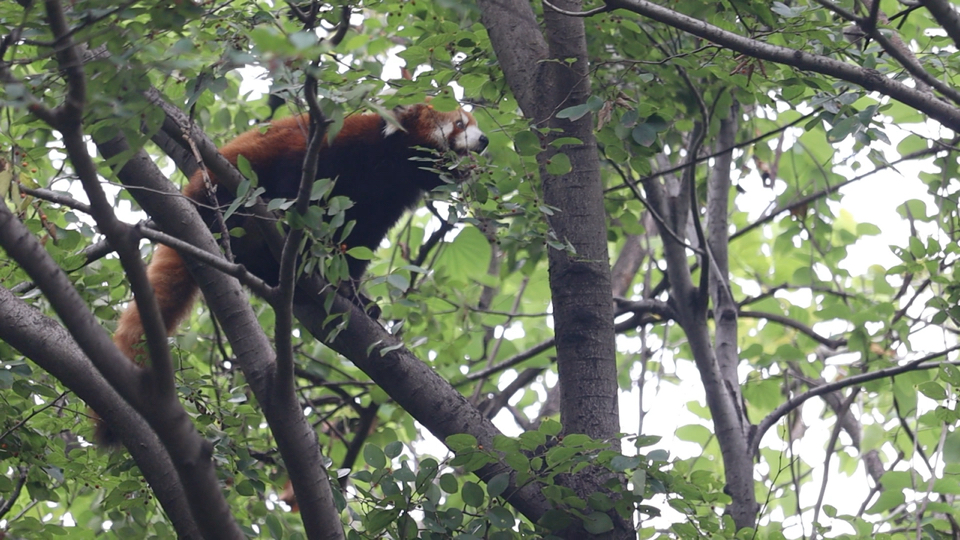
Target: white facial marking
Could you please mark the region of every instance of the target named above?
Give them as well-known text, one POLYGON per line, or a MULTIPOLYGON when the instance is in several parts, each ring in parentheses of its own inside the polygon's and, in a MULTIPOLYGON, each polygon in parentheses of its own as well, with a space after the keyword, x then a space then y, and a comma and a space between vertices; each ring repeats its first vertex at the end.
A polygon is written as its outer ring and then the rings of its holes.
POLYGON ((447 148, 447 133, 453 133, 453 122, 448 120, 444 120, 437 123, 436 127, 430 134, 430 139, 434 141, 442 150, 447 148))
POLYGON ((461 134, 459 138, 463 142, 458 141, 458 143, 462 144, 462 149, 469 150, 476 150, 480 148, 480 139, 484 134, 475 124, 469 124, 465 130, 461 134))
POLYGON ((463 110, 459 111, 460 121, 464 126, 456 136, 453 145, 454 150, 459 152, 476 151, 480 149, 480 138, 485 134, 478 128, 476 124, 463 110))

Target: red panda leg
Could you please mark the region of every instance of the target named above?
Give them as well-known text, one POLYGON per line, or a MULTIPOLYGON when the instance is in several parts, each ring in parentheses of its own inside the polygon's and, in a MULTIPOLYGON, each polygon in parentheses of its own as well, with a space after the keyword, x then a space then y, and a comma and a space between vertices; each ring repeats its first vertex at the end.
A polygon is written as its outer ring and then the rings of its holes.
MULTIPOLYGON (((180 256, 174 249, 160 245, 147 269, 147 275, 155 294, 168 335, 174 332, 182 320, 190 311, 197 295, 198 287, 180 256)), ((113 340, 123 354, 139 365, 144 365, 147 359, 143 341, 144 329, 136 303, 131 302, 120 318, 113 340)), ((97 418, 96 435, 99 444, 106 446, 115 446, 119 444, 119 438, 101 420, 97 418)))

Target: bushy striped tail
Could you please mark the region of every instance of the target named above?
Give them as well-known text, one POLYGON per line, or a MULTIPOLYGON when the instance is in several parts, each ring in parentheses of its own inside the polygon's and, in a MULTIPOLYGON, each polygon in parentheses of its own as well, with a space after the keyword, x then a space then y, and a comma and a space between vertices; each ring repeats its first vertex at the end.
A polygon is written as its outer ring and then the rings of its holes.
MULTIPOLYGON (((147 269, 147 274, 157 300, 168 335, 172 334, 190 311, 196 299, 198 288, 179 254, 168 246, 160 245, 156 250, 152 260, 147 269)), ((136 302, 131 302, 120 318, 113 341, 123 354, 139 365, 144 365, 148 359, 147 352, 144 345, 144 329, 136 302)), ((105 446, 115 446, 120 443, 116 435, 102 420, 97 419, 96 436, 99 443, 105 446)))

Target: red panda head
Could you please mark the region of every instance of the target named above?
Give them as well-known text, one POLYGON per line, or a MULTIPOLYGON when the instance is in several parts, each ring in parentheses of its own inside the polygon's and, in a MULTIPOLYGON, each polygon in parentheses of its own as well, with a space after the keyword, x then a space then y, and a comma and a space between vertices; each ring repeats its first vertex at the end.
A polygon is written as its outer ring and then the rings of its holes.
POLYGON ((384 138, 403 130, 412 140, 412 146, 423 146, 444 152, 452 151, 460 155, 466 155, 470 152, 482 152, 490 141, 479 128, 473 115, 462 108, 447 112, 439 112, 427 103, 398 107, 393 110, 397 123, 388 122, 383 130, 384 138))

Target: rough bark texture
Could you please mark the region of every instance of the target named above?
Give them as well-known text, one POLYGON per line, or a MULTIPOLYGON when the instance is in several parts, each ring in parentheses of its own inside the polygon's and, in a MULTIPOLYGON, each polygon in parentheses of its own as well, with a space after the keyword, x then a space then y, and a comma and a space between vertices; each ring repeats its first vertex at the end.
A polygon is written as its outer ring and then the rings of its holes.
MULTIPOLYGON (((671 286, 671 298, 678 322, 685 332, 705 391, 708 406, 713 418, 715 434, 721 442, 721 451, 725 468, 727 489, 738 495, 728 508, 738 528, 753 526, 759 509, 756 503, 753 484, 753 468, 746 435, 749 426, 745 424, 740 404, 735 397, 737 391, 725 382, 711 340, 707 318, 705 291, 700 291, 693 282, 687 259, 687 247, 676 240, 680 237, 661 230, 668 275, 671 286)), ((649 180, 644 183, 644 189, 652 207, 666 217, 672 212, 689 212, 689 201, 673 201, 678 204, 671 209, 663 192, 663 186, 655 180, 649 180)))
MULTIPOLYGON (((185 257, 187 264, 197 281, 211 310, 220 322, 237 358, 239 364, 264 412, 296 491, 302 519, 309 538, 328 539, 344 538, 339 516, 334 503, 330 481, 322 465, 323 461, 315 433, 303 415, 292 388, 278 388, 274 383, 276 366, 272 347, 253 313, 246 295, 237 280, 185 257)), ((130 190, 138 202, 157 222, 164 231, 212 253, 220 253, 217 244, 194 208, 163 176, 146 153, 140 150, 116 173, 125 186, 148 188, 130 190)), ((98 144, 101 154, 110 159, 129 150, 123 140, 116 139, 98 144)))
MULTIPOLYGON (((611 281, 606 236, 607 230, 598 154, 593 132, 593 115, 585 115, 577 121, 556 118, 555 111, 585 103, 590 94, 589 73, 583 20, 563 15, 548 9, 544 13, 550 57, 554 59, 577 59, 573 63, 551 62, 546 64, 547 92, 547 124, 553 131, 544 139, 547 146, 558 136, 578 138, 583 144, 563 146, 559 151, 570 157, 571 173, 555 176, 547 173, 547 164, 555 152, 544 152, 539 156, 544 202, 560 210, 548 221, 559 242, 568 242, 576 252, 549 249, 549 271, 556 332, 561 395, 561 418, 566 432, 583 433, 596 438, 609 438, 619 432, 619 415, 616 376, 616 358, 611 281)), ((582 4, 578 1, 560 2, 561 9, 579 10, 582 4)))
MULTIPOLYGON (((408 413, 440 440, 455 434, 465 433, 474 436, 484 448, 493 448, 493 438, 501 432, 459 392, 427 365, 402 346, 383 355, 380 350, 396 345, 396 338, 390 335, 376 322, 364 314, 350 301, 335 293, 309 293, 318 290, 315 283, 311 286, 311 278, 300 280, 300 285, 307 290, 306 298, 316 298, 314 302, 299 300, 295 302, 295 313, 306 329, 352 362, 363 371, 408 413), (349 313, 350 322, 331 342, 328 338, 330 328, 323 326, 328 317, 322 306, 328 294, 334 295, 331 309, 333 313, 349 313)), ((517 488, 511 478, 511 487, 504 492, 508 502, 530 520, 536 523, 551 507, 538 488, 530 484, 517 488)), ((484 481, 511 469, 502 463, 493 463, 474 472, 484 481)))
POLYGON ((806 70, 854 83, 869 91, 875 91, 897 100, 927 115, 955 131, 960 131, 960 109, 932 95, 910 87, 892 78, 886 77, 877 71, 856 66, 838 60, 764 42, 745 37, 722 29, 700 20, 677 12, 647 0, 607 0, 606 5, 612 9, 625 9, 697 36, 741 54, 806 70))
MULTIPOLYGON (((710 294, 712 299, 715 323, 715 348, 722 376, 731 389, 737 402, 742 402, 739 377, 737 371, 739 362, 737 313, 738 307, 730 293, 729 282, 729 246, 728 221, 731 186, 732 150, 715 158, 707 189, 707 244, 712 262, 710 266, 710 294)), ((722 120, 715 147, 719 149, 734 147, 738 122, 737 115, 738 107, 734 106, 728 118, 722 120)))
POLYGON ((948 0, 920 0, 921 4, 930 11, 933 16, 943 27, 955 44, 960 48, 960 14, 958 14, 956 6, 948 0))
MULTIPOLYGON (((556 241, 573 247, 573 251, 549 248, 549 272, 554 315, 561 404, 561 420, 565 433, 584 433, 596 438, 607 438, 618 449, 619 418, 616 373, 616 355, 610 270, 606 239, 606 224, 597 148, 593 135, 593 116, 588 114, 575 121, 555 117, 558 111, 584 103, 590 93, 589 72, 583 19, 561 14, 545 6, 543 34, 529 3, 516 0, 479 0, 478 5, 505 77, 524 113, 540 129, 551 129, 541 138, 543 150, 538 157, 544 202, 559 210, 548 220, 556 241), (572 168, 567 174, 553 175, 547 171, 556 155, 561 152, 569 158, 572 168), (575 137, 581 142, 558 149, 549 144, 560 137, 575 137)), ((591 470, 566 481, 582 496, 597 491, 605 478, 591 470)), ((615 529, 606 536, 612 538, 628 538, 636 535, 629 523, 615 518, 615 529)), ((583 2, 570 0, 553 3, 562 10, 580 11, 583 2)), ((565 531, 568 538, 583 537, 584 531, 565 531)))
POLYGON ((123 427, 117 434, 130 452, 177 532, 178 537, 186 539, 198 539, 202 538, 190 511, 187 499, 168 454, 155 434, 143 418, 133 410, 100 374, 61 325, 23 302, 5 288, 0 288, 0 340, 8 343, 57 379, 97 412, 101 419, 110 425, 123 427))
POLYGON ((222 495, 210 458, 209 447, 186 418, 186 413, 176 400, 151 401, 156 394, 148 373, 135 366, 114 347, 110 338, 89 310, 72 283, 47 253, 36 238, 4 205, 0 205, 0 245, 36 282, 72 336, 112 386, 146 418, 163 443, 177 471, 195 521, 205 538, 242 538, 242 533, 236 524, 222 495))

